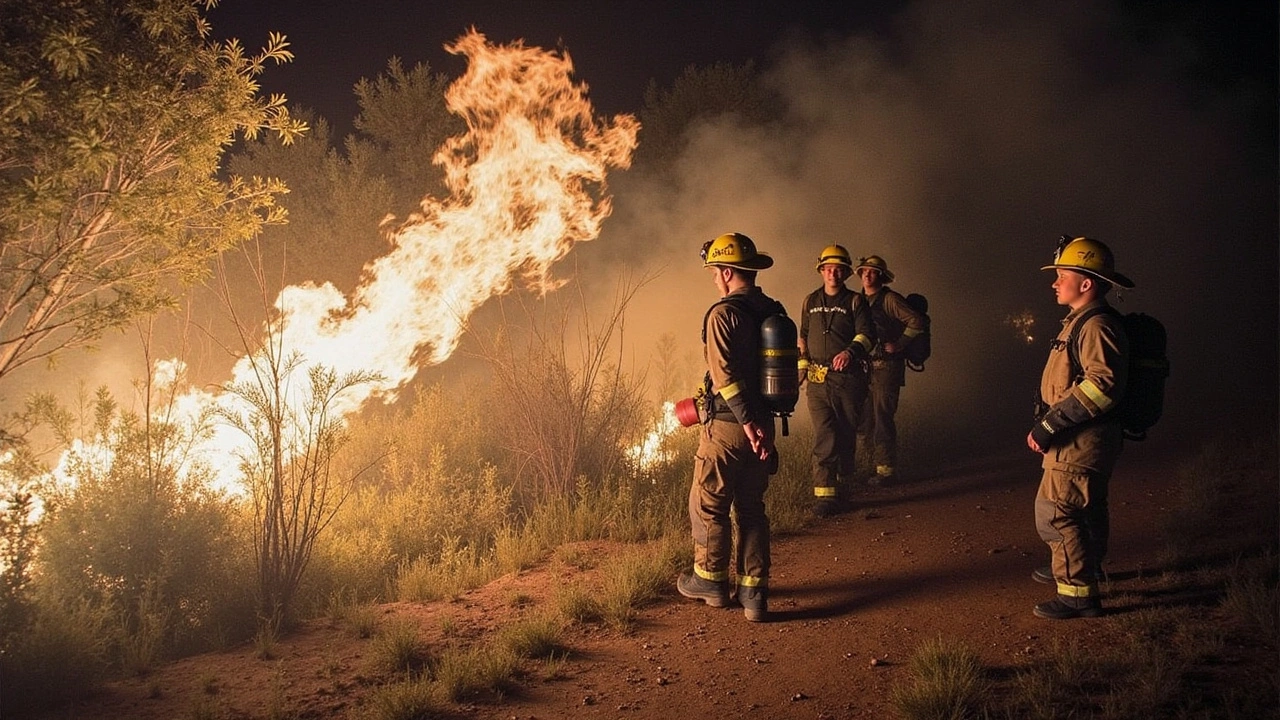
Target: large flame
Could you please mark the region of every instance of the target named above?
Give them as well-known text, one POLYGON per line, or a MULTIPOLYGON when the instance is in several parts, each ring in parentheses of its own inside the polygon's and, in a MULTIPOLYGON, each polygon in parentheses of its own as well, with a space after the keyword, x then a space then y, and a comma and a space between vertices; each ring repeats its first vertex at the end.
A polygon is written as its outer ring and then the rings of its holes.
MULTIPOLYGON (((445 142, 433 160, 444 168, 449 195, 443 200, 425 197, 420 211, 392 233, 393 250, 366 265, 362 283, 348 300, 330 284, 285 287, 274 304, 279 315, 268 325, 263 345, 304 359, 286 378, 285 387, 305 385, 310 367, 323 366, 340 376, 352 372, 376 374, 380 379, 341 394, 329 412, 342 418, 374 395, 389 399, 425 365, 442 362, 455 351, 469 315, 488 299, 511 290, 516 279, 543 293, 556 287, 549 270, 578 242, 594 239, 612 208, 604 187, 607 167, 628 167, 639 124, 627 114, 603 123, 595 117, 584 86, 571 82, 572 63, 568 55, 522 45, 494 46, 473 29, 445 49, 468 57, 468 69, 446 92, 447 107, 465 119, 468 131, 445 142)), ((217 469, 222 487, 235 488, 234 467, 225 460, 246 449, 247 437, 224 425, 201 447, 217 469)), ((179 410, 192 421, 215 403, 230 412, 243 412, 232 393, 191 391, 178 399, 179 410)), ((251 382, 259 355, 241 357, 233 369, 233 383, 251 382)))

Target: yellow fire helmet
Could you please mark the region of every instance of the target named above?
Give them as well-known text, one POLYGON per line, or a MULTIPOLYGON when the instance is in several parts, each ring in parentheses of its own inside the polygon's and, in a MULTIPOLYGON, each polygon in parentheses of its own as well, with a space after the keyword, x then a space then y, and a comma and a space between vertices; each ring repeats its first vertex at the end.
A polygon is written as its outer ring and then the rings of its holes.
POLYGON ((745 270, 762 270, 771 267, 774 261, 769 255, 757 251, 754 242, 748 236, 738 233, 727 233, 705 243, 701 251, 704 267, 717 266, 725 266, 745 270))
POLYGON ((873 269, 878 271, 883 279, 883 283, 887 284, 893 282, 895 277, 893 273, 888 269, 886 261, 878 255, 871 255, 860 259, 855 271, 860 275, 864 269, 873 269))
POLYGON ((816 269, 820 271, 823 265, 828 264, 840 265, 852 269, 853 265, 851 257, 849 253, 843 246, 837 245, 830 245, 823 249, 817 264, 816 269))
POLYGON ((1064 235, 1060 240, 1051 265, 1042 266, 1041 270, 1067 269, 1087 274, 1109 282, 1123 289, 1133 289, 1135 286, 1132 280, 1114 269, 1114 257, 1108 246, 1099 241, 1084 237, 1073 238, 1064 235))

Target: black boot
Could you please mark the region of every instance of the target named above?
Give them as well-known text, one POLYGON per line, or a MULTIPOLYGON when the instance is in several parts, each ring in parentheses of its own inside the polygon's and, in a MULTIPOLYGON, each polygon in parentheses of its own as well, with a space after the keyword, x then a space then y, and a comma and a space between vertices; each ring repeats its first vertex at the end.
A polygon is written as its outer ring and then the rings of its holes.
POLYGON ((1033 612, 1037 617, 1054 620, 1073 619, 1079 617, 1091 618, 1101 616, 1103 612, 1100 599, 1096 595, 1084 597, 1067 596, 1059 594, 1056 598, 1050 601, 1036 605, 1033 612))
POLYGON ((682 596, 692 599, 704 601, 707 605, 717 608, 727 607, 730 603, 729 594, 729 584, 725 581, 715 581, 707 580, 695 574, 686 573, 679 576, 677 580, 677 590, 682 596))

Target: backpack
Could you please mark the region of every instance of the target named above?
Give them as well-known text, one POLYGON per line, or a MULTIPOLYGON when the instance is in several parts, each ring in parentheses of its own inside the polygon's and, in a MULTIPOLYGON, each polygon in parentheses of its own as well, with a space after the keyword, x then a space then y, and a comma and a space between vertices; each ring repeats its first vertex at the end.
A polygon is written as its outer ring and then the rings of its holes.
POLYGON ((916 372, 922 372, 924 368, 924 363, 931 355, 931 320, 928 314, 928 300, 924 295, 917 293, 911 293, 904 298, 907 303, 924 317, 924 330, 906 346, 903 352, 907 367, 916 372))
MULTIPOLYGON (((904 349, 902 355, 908 368, 917 372, 923 372, 925 362, 931 355, 931 319, 928 313, 928 300, 923 294, 912 293, 904 297, 905 302, 924 317, 924 328, 904 349)), ((877 304, 882 304, 884 294, 883 290, 871 304, 873 310, 877 304)), ((877 333, 885 334, 884 328, 877 322, 877 333)), ((878 316, 879 312, 872 315, 878 316)))
POLYGON ((1077 344, 1081 327, 1091 316, 1108 312, 1120 318, 1129 341, 1130 349, 1127 386, 1123 397, 1112 412, 1119 413, 1125 439, 1137 441, 1145 440, 1147 432, 1162 416, 1165 383, 1170 371, 1170 363, 1167 354, 1167 333, 1162 323, 1154 317, 1141 313, 1124 314, 1112 307, 1106 306, 1087 312, 1074 323, 1067 345, 1069 359, 1074 377, 1079 377, 1083 372, 1078 357, 1077 344))
MULTIPOLYGON (((794 410, 799 398, 797 330, 795 323, 786 314, 785 307, 775 299, 773 309, 760 317, 740 295, 729 295, 715 302, 704 316, 702 324, 702 342, 706 344, 706 322, 714 308, 721 304, 729 304, 760 324, 761 349, 760 376, 757 386, 766 408, 771 414, 783 420, 783 436, 788 434, 787 419, 794 410)), ((710 377, 708 373, 704 381, 708 394, 710 391, 710 377)))

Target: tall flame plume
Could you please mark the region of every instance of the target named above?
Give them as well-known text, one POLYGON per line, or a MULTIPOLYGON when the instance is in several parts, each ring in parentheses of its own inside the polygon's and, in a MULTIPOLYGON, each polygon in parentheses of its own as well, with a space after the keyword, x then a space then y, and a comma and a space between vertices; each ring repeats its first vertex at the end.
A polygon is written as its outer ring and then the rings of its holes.
MULTIPOLYGON (((447 107, 465 120, 467 132, 446 141, 433 158, 445 171, 447 198, 424 197, 419 210, 391 234, 392 251, 366 264, 361 285, 347 299, 331 284, 290 286, 281 291, 274 304, 278 316, 265 328, 263 344, 303 358, 284 380, 286 389, 305 385, 311 367, 325 367, 340 376, 350 373, 374 374, 379 380, 354 387, 337 398, 329 412, 344 418, 374 396, 389 399, 425 365, 441 363, 455 351, 469 315, 489 298, 511 291, 517 282, 544 294, 557 286, 549 270, 579 242, 595 239, 611 209, 605 181, 609 167, 628 167, 639 127, 633 116, 623 115, 604 121, 596 118, 583 85, 571 81, 573 66, 569 56, 515 43, 498 47, 473 29, 445 48, 468 59, 468 69, 446 92, 447 107)), ((222 487, 235 488, 234 470, 226 459, 246 450, 248 441, 239 431, 220 425, 200 449, 213 463, 222 487)), ((244 412, 233 393, 192 390, 183 393, 175 404, 190 423, 213 405, 228 413, 244 412)), ((231 384, 251 381, 261 358, 250 353, 235 364, 231 384)), ((172 378, 172 363, 160 364, 172 378)))

